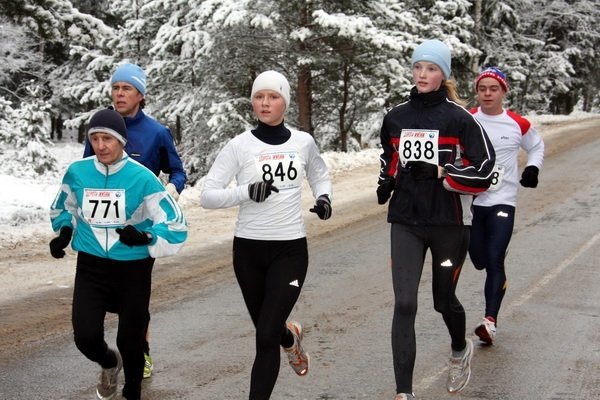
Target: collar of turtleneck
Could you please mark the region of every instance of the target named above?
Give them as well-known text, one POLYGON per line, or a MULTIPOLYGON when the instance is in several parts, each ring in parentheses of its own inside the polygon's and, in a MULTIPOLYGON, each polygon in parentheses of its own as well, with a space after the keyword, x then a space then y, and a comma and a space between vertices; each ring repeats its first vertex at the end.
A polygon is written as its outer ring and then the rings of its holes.
POLYGON ((274 126, 268 125, 263 123, 259 121, 257 127, 251 131, 254 136, 260 140, 268 144, 273 145, 277 145, 285 143, 290 137, 291 133, 285 126, 283 122, 278 125, 274 126))
POLYGON ((419 93, 415 87, 413 87, 410 94, 410 98, 413 103, 416 103, 425 107, 435 105, 440 103, 446 100, 447 96, 447 90, 445 86, 441 86, 438 90, 432 92, 424 93, 419 93))

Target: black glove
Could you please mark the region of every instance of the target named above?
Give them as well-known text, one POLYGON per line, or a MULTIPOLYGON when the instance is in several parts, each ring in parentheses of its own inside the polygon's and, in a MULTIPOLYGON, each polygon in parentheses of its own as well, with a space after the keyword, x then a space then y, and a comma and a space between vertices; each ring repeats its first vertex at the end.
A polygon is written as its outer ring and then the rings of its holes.
POLYGON ((437 165, 429 163, 422 161, 409 161, 406 165, 410 170, 411 175, 415 180, 438 179, 438 171, 439 169, 437 165))
POLYGON ((264 201, 270 196, 272 192, 279 192, 278 188, 273 185, 273 180, 268 181, 262 181, 253 183, 249 185, 248 189, 250 198, 254 201, 259 203, 264 201))
POLYGON ((538 179, 539 169, 535 166, 531 165, 524 168, 520 182, 523 187, 536 188, 538 184, 538 179))
POLYGON ((316 203, 309 211, 317 214, 320 219, 325 220, 330 219, 332 212, 331 202, 328 195, 322 195, 317 198, 316 203))
POLYGON ((117 228, 115 233, 119 234, 121 242, 130 247, 135 246, 147 245, 152 241, 145 232, 141 232, 132 225, 128 225, 123 228, 117 228))
POLYGON ((392 192, 395 188, 395 179, 392 177, 387 177, 385 178, 379 178, 379 184, 377 190, 378 204, 385 204, 390 197, 392 192))
POLYGON ((72 235, 72 228, 65 226, 60 229, 59 235, 51 240, 49 244, 51 255, 55 258, 63 258, 65 254, 64 249, 69 245, 72 235))

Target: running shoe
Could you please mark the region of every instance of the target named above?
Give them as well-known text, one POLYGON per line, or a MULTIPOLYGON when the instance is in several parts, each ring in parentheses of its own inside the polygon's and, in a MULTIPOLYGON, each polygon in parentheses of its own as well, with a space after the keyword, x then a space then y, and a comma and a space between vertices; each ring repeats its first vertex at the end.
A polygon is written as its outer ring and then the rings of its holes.
POLYGON ((148 353, 144 353, 144 361, 145 359, 143 374, 143 378, 146 379, 151 377, 152 376, 153 368, 154 368, 153 361, 151 357, 148 353))
POLYGON ((286 325, 291 332, 294 338, 294 343, 291 348, 283 348, 287 355, 290 365, 298 375, 303 376, 307 374, 309 369, 310 359, 309 354, 305 352, 301 344, 303 336, 302 327, 298 322, 291 321, 286 325))
POLYGON ((479 338, 483 342, 489 345, 492 345, 495 339, 496 335, 496 327, 495 320, 490 316, 484 318, 482 322, 475 328, 474 332, 479 338))
POLYGON ((473 354, 473 343, 470 339, 466 339, 466 347, 462 357, 450 357, 448 378, 447 381, 447 390, 451 393, 457 393, 466 387, 470 379, 471 371, 470 365, 473 354))
POLYGON ((98 399, 103 400, 109 400, 115 398, 116 394, 117 394, 118 378, 119 373, 122 368, 122 359, 120 354, 118 351, 114 351, 117 359, 117 365, 112 368, 102 369, 102 370, 99 376, 99 381, 96 392, 98 399))
POLYGON ((394 400, 412 400, 416 399, 415 395, 412 393, 399 393, 395 396, 394 400))

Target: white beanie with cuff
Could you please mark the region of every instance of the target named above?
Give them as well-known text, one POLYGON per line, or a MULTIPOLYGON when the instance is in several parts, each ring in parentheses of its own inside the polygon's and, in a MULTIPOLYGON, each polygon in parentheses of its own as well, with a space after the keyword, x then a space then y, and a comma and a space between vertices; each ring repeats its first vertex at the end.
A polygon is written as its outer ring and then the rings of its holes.
POLYGON ((255 79, 251 91, 251 99, 253 99, 255 94, 259 91, 264 90, 271 90, 281 95, 286 105, 286 109, 289 108, 290 100, 290 86, 285 76, 278 72, 271 70, 260 73, 255 79))

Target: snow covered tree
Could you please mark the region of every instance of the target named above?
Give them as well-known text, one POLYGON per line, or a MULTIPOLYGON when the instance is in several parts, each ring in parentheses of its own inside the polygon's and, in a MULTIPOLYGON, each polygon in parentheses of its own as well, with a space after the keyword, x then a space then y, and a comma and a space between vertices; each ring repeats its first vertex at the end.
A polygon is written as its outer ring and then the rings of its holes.
POLYGON ((421 28, 418 33, 420 38, 419 42, 429 39, 439 39, 448 45, 452 54, 452 77, 457 81, 459 93, 464 99, 472 95, 471 79, 474 60, 482 53, 476 47, 478 37, 474 36, 475 28, 475 22, 471 13, 471 2, 467 0, 407 0, 406 4, 418 14, 421 28))
POLYGON ((483 55, 480 60, 482 66, 496 65, 506 70, 511 83, 511 90, 509 97, 512 107, 523 112, 532 111, 570 113, 579 99, 586 104, 585 109, 589 110, 593 102, 594 94, 598 92, 597 66, 593 65, 599 38, 598 26, 600 1, 596 0, 585 1, 543 0, 492 0, 483 2, 481 47, 483 55))
POLYGON ((30 71, 34 72, 34 65, 38 60, 38 54, 34 51, 35 47, 35 43, 32 38, 25 29, 11 22, 5 17, 0 17, 0 85, 1 95, 11 98, 16 101, 26 94, 24 85, 21 84, 25 75, 30 71))
MULTIPOLYGON (((507 97, 510 107, 520 111, 524 111, 525 96, 527 95, 527 87, 532 67, 532 61, 531 52, 537 47, 540 42, 526 34, 522 18, 524 5, 522 0, 493 0, 485 1, 479 0, 481 4, 481 15, 480 26, 477 31, 478 36, 476 41, 482 54, 475 59, 470 82, 481 69, 490 66, 497 66, 506 73, 510 83, 510 90, 507 97)), ((472 83, 468 89, 474 90, 472 83)))
POLYGON ((581 97, 586 98, 588 103, 592 93, 597 93, 600 88, 600 82, 594 77, 594 70, 597 70, 597 50, 600 46, 600 36, 597 31, 600 18, 600 1, 595 0, 587 1, 576 1, 556 0, 544 3, 544 16, 537 13, 532 13, 533 19, 531 26, 539 36, 544 38, 544 59, 540 60, 540 67, 552 84, 541 83, 540 89, 549 94, 549 111, 558 114, 570 114, 581 97))
POLYGON ((0 143, 3 143, 4 150, 0 154, 0 159, 5 173, 15 176, 24 177, 34 177, 38 175, 49 173, 56 173, 56 160, 46 147, 49 143, 49 117, 48 110, 51 106, 38 95, 42 89, 33 82, 27 89, 30 93, 29 100, 23 101, 17 109, 11 107, 10 103, 0 99, 0 143))
MULTIPOLYGON (((397 60, 410 50, 408 44, 415 39, 410 33, 414 26, 414 15, 403 7, 401 3, 390 1, 375 1, 367 2, 347 0, 343 1, 312 1, 307 20, 302 25, 291 21, 283 25, 293 28, 288 36, 297 43, 292 53, 300 56, 299 61, 291 65, 298 71, 298 75, 310 72, 310 90, 303 91, 311 97, 307 100, 311 106, 311 121, 315 121, 314 134, 328 148, 344 151, 360 149, 377 130, 360 123, 374 117, 379 118, 391 95, 399 89, 397 85, 390 85, 391 81, 403 80, 405 70, 394 68, 390 70, 390 66, 399 66, 397 60)), ((298 78, 298 89, 304 81, 298 78)), ((293 13, 281 13, 288 16, 293 13)))
POLYGON ((567 112, 578 107, 587 111, 599 106, 600 69, 595 62, 600 35, 598 25, 600 0, 375 0, 367 1, 353 0, 111 0, 4 0, 0 15, 0 116, 0 144, 18 136, 44 145, 45 130, 31 136, 25 135, 17 119, 42 112, 57 120, 66 116, 71 127, 82 127, 93 111, 110 103, 108 80, 116 65, 125 60, 137 63, 148 72, 147 112, 170 127, 178 143, 192 184, 206 172, 218 150, 233 136, 255 125, 249 98, 252 83, 257 74, 270 68, 286 74, 292 89, 292 103, 285 120, 289 125, 312 133, 323 150, 349 151, 376 145, 383 113, 406 97, 412 85, 410 59, 413 48, 425 39, 437 38, 448 44, 452 51, 452 70, 464 98, 473 96, 472 80, 479 67, 497 65, 506 71, 511 82, 510 105, 522 112, 567 112))
POLYGON ((262 2, 222 0, 208 1, 192 1, 183 3, 149 2, 146 7, 155 7, 155 12, 170 16, 156 33, 148 53, 152 59, 147 68, 152 99, 149 106, 159 118, 168 123, 176 133, 181 129, 182 143, 182 154, 191 183, 206 172, 216 154, 229 138, 249 127, 253 119, 250 106, 249 95, 253 78, 261 71, 261 65, 269 65, 276 70, 269 60, 269 53, 276 55, 263 42, 270 40, 260 27, 269 25, 269 17, 252 13, 250 3, 260 6, 262 2))

